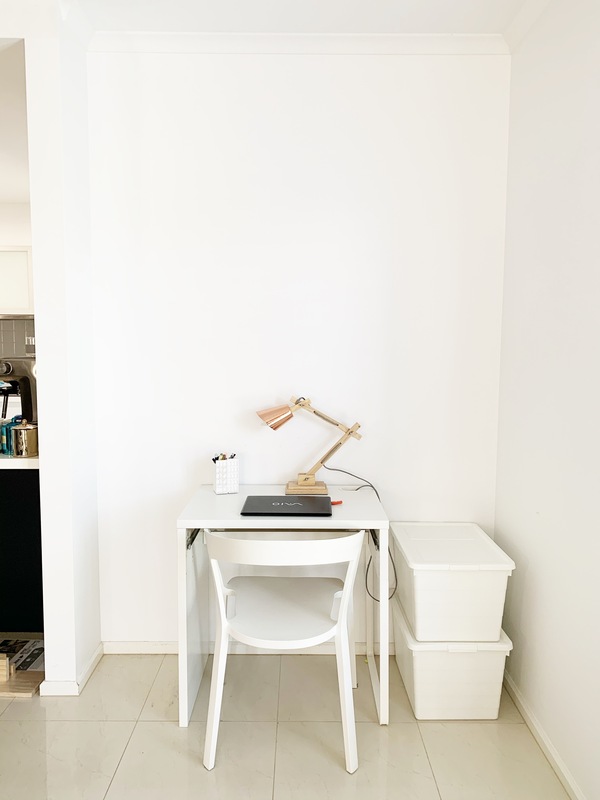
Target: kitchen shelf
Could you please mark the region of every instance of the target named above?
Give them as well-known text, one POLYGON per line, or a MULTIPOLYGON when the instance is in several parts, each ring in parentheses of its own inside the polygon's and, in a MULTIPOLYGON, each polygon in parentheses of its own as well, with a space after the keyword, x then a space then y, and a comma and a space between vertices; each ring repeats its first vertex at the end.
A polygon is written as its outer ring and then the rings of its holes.
POLYGON ((0 455, 0 469, 39 469, 39 458, 36 457, 26 458, 13 457, 4 455, 0 455))

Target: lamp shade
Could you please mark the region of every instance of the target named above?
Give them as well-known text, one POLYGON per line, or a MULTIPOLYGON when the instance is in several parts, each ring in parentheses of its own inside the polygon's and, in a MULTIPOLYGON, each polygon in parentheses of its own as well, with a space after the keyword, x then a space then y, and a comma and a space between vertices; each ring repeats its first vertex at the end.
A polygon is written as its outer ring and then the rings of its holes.
POLYGON ((275 430, 293 417, 292 409, 288 404, 279 406, 263 410, 257 412, 258 416, 271 428, 275 430))

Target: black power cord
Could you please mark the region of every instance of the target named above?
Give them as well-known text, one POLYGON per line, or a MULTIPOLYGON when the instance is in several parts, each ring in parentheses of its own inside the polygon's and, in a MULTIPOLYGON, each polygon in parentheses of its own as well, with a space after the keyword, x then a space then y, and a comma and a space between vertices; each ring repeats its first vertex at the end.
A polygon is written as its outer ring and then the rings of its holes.
MULTIPOLYGON (((379 493, 374 485, 368 480, 343 469, 329 467, 325 464, 321 465, 326 469, 343 473, 355 478, 364 483, 352 489, 352 491, 356 491, 368 487, 372 488, 381 503, 381 499, 379 493)), ((394 586, 391 593, 388 598, 388 601, 392 599, 397 590, 398 582, 396 566, 388 545, 388 556, 391 562, 394 574, 394 586)), ((376 602, 380 602, 380 599, 374 596, 369 589, 368 584, 368 577, 372 559, 370 555, 365 572, 365 589, 369 596, 376 602)), ((379 544, 377 532, 371 528, 370 532, 373 542, 377 550, 379 550, 379 544)))
POLYGON ((357 491, 362 488, 371 487, 374 491, 379 501, 381 502, 380 496, 375 486, 371 482, 364 478, 358 476, 348 471, 342 469, 329 467, 324 464, 322 466, 326 469, 343 473, 355 478, 360 481, 363 481, 363 484, 352 489, 353 491, 357 491))

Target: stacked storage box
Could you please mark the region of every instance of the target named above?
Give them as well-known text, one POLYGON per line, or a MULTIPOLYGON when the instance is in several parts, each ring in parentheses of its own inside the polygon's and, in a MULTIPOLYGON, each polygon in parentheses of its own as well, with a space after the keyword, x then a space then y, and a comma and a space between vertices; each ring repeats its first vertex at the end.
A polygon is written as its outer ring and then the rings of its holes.
POLYGON ((411 523, 391 522, 392 551, 397 570, 398 586, 392 602, 396 660, 417 719, 496 719, 498 714, 505 660, 513 645, 501 628, 507 582, 516 564, 476 525, 471 523, 411 523))

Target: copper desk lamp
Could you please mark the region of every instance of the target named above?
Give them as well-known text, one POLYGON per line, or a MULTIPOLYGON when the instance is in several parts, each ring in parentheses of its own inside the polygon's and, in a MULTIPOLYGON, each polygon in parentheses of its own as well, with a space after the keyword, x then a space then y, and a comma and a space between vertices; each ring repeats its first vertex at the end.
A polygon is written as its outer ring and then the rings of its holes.
POLYGON ((292 405, 283 405, 256 412, 258 416, 270 427, 275 430, 291 419, 296 411, 302 409, 311 413, 342 430, 343 434, 340 438, 308 471, 299 473, 296 481, 288 481, 286 488, 286 495, 307 495, 311 494, 327 495, 328 491, 326 484, 322 481, 316 481, 316 473, 341 447, 350 437, 361 439, 361 435, 357 431, 360 426, 357 422, 349 428, 313 407, 309 399, 302 397, 291 399, 292 405))

